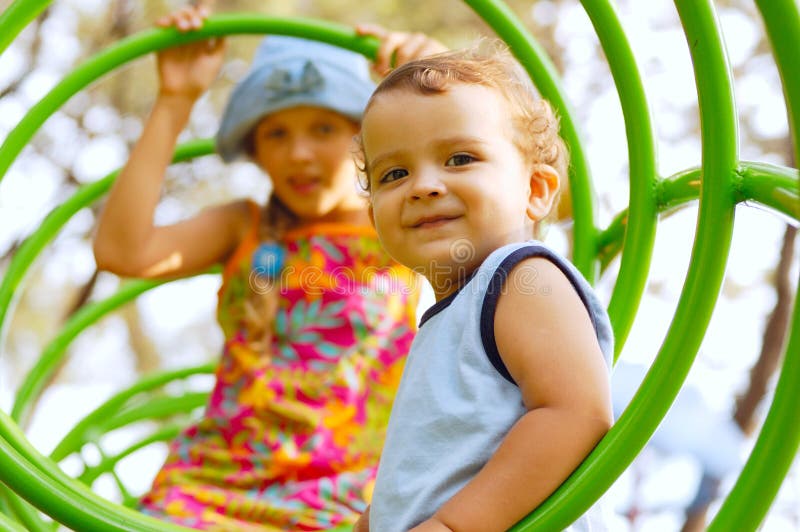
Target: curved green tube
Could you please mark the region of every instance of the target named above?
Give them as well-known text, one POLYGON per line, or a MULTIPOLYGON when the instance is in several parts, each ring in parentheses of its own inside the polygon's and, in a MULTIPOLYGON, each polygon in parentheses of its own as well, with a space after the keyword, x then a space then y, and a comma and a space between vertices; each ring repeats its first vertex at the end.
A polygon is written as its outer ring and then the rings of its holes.
POLYGON ((98 432, 100 424, 111 418, 136 396, 159 388, 169 383, 184 379, 199 374, 214 374, 216 363, 210 363, 199 366, 168 371, 147 376, 128 388, 117 393, 84 417, 61 440, 50 454, 50 459, 55 462, 59 462, 71 453, 76 452, 98 432))
MULTIPOLYGON (((796 169, 759 162, 741 162, 739 172, 734 176, 735 202, 748 204, 752 201, 789 219, 800 223, 800 191, 797 186, 800 175, 796 169)), ((701 169, 695 168, 680 172, 656 183, 657 206, 659 213, 665 213, 699 198, 701 169)), ((608 226, 598 237, 598 255, 603 269, 615 258, 622 248, 628 214, 627 209, 619 213, 608 226)))
POLYGON ((625 121, 629 158, 630 188, 629 209, 619 273, 608 307, 608 313, 614 329, 616 360, 624 345, 633 323, 647 282, 656 234, 657 214, 655 187, 657 176, 655 135, 642 79, 632 49, 613 5, 609 0, 582 0, 582 4, 591 20, 605 54, 618 92, 625 121))
POLYGON ((139 450, 146 447, 151 444, 160 442, 171 441, 179 435, 183 427, 179 425, 172 425, 160 429, 137 441, 124 449, 118 453, 111 456, 105 456, 97 465, 86 467, 84 470, 76 479, 90 488, 96 479, 114 469, 119 462, 139 450))
POLYGON ((24 426, 30 417, 32 404, 46 386, 49 379, 58 367, 69 345, 78 334, 111 311, 132 300, 142 293, 159 285, 161 283, 150 281, 133 281, 125 284, 117 293, 102 301, 86 305, 68 320, 59 333, 46 347, 18 390, 15 399, 11 412, 12 420, 24 426))
POLYGON ((2 505, 9 518, 15 517, 17 522, 21 523, 30 532, 55 532, 57 524, 45 521, 39 511, 27 501, 18 495, 4 484, 0 483, 0 501, 2 501, 2 505))
MULTIPOLYGON (((107 312, 133 299, 142 293, 159 285, 161 281, 131 281, 115 295, 104 301, 88 305, 72 316, 59 333, 48 345, 26 377, 17 393, 11 414, 13 419, 24 424, 30 408, 52 374, 57 368, 70 342, 84 329, 99 319, 107 312)), ((82 187, 71 198, 51 212, 36 231, 23 244, 12 260, 0 286, 0 329, 18 286, 35 258, 44 247, 77 211, 90 204, 109 189, 119 172, 115 171, 96 183, 82 187)), ((174 158, 176 162, 213 152, 213 142, 207 139, 184 144, 177 149, 174 158)))
POLYGON ((730 530, 755 531, 766 515, 797 453, 800 442, 800 432, 797 421, 797 413, 800 406, 797 393, 800 388, 800 290, 796 297, 793 317, 790 327, 791 333, 786 347, 784 360, 770 409, 755 445, 736 483, 709 527, 709 532, 725 532, 730 530))
MULTIPOLYGON (((798 58, 800 51, 800 9, 796 0, 755 0, 756 4, 764 21, 767 35, 771 44, 777 67, 781 77, 789 122, 795 153, 795 160, 800 162, 800 71, 797 67, 798 58)), ((800 179, 797 186, 800 188, 800 179)))
POLYGON ((594 281, 596 274, 595 244, 596 232, 593 210, 593 203, 590 172, 570 106, 564 96, 565 92, 560 86, 555 68, 549 60, 544 52, 519 19, 501 0, 464 0, 468 5, 503 39, 529 74, 544 98, 550 101, 559 112, 561 120, 561 135, 566 140, 570 150, 571 168, 569 185, 572 196, 574 219, 574 240, 572 261, 590 282, 594 281))
MULTIPOLYGON (((33 233, 26 238, 12 258, 0 284, 0 346, 5 340, 5 332, 8 324, 6 320, 13 305, 15 296, 19 291, 19 286, 30 267, 38 255, 75 213, 97 200, 108 191, 116 178, 118 171, 114 171, 99 181, 81 187, 66 201, 52 210, 33 233)), ((209 139, 188 142, 178 147, 172 162, 178 162, 213 153, 214 149, 213 141, 209 139)))
MULTIPOLYGON (((695 70, 698 81, 698 91, 700 95, 703 130, 703 156, 706 179, 702 186, 703 190, 698 228, 698 235, 696 239, 690 270, 673 323, 656 361, 636 397, 629 408, 617 424, 624 424, 623 420, 629 425, 635 425, 630 418, 652 416, 653 411, 663 410, 662 417, 680 387, 682 380, 676 384, 664 381, 668 376, 668 370, 675 370, 675 364, 671 368, 666 364, 674 363, 680 368, 678 372, 684 378, 692 362, 708 322, 716 297, 712 297, 710 302, 702 300, 701 296, 705 296, 706 289, 702 283, 709 283, 718 292, 724 267, 725 259, 730 242, 730 236, 732 225, 733 206, 735 202, 752 199, 790 216, 797 220, 797 210, 800 209, 797 199, 798 195, 797 188, 792 189, 791 184, 798 181, 787 181, 783 175, 776 175, 775 170, 766 165, 762 168, 755 166, 742 169, 738 179, 729 164, 736 159, 736 130, 735 116, 732 105, 732 99, 727 99, 730 92, 729 69, 721 73, 719 67, 727 67, 723 51, 721 55, 722 60, 714 64, 720 55, 717 49, 721 50, 721 43, 714 19, 713 10, 710 4, 694 6, 687 0, 677 1, 679 12, 687 33, 687 37, 692 44, 693 59, 695 63, 695 70), (723 221, 723 235, 722 242, 717 242, 712 239, 711 232, 717 240, 720 232, 709 224, 720 219, 723 221), (686 340, 691 345, 697 344, 695 349, 687 354, 680 352, 678 343, 686 340), (716 136, 721 132, 724 140, 715 146, 710 146, 712 140, 708 130, 715 129, 714 141, 718 141, 716 136), (653 399, 662 387, 667 393, 667 397, 660 397, 653 399), (655 409, 648 407, 648 400, 652 404, 658 403, 663 406, 655 409), (697 317, 701 319, 692 324, 701 331, 692 331, 690 326, 697 317), (722 251, 718 258, 712 257, 715 251, 722 251), (711 53, 701 50, 706 46, 710 47, 711 53), (697 327, 697 323, 702 323, 704 318, 705 322, 704 327, 697 327), (712 100, 722 95, 721 102, 712 100), (728 120, 733 117, 733 124, 732 129, 728 120), (708 55, 717 56, 709 60, 708 55), (693 309, 697 310, 696 314, 691 313, 693 309), (673 357, 670 363, 668 354, 673 357), (697 46, 702 49, 696 52, 697 46), (687 332, 689 336, 681 336, 687 332), (670 355, 673 350, 676 355, 670 355)), ((626 251, 632 257, 636 256, 631 251, 631 242, 635 242, 637 246, 642 246, 643 250, 648 248, 647 241, 650 237, 649 249, 647 255, 649 263, 649 254, 652 250, 652 240, 654 233, 654 227, 648 228, 648 217, 655 218, 656 204, 665 207, 674 204, 697 190, 694 182, 698 176, 689 171, 671 184, 665 184, 660 187, 661 198, 664 202, 654 200, 655 192, 646 190, 642 183, 652 182, 655 177, 655 172, 647 172, 647 167, 649 154, 645 153, 648 147, 634 146, 635 142, 631 137, 631 128, 643 127, 643 123, 635 124, 630 123, 626 113, 626 127, 628 128, 629 150, 631 155, 632 179, 631 187, 632 191, 630 222, 630 227, 625 231, 622 223, 615 223, 597 239, 600 251, 607 249, 606 246, 616 241, 616 234, 621 242, 623 238, 628 238, 624 244, 626 251), (636 215, 634 211, 640 207, 640 202, 633 199, 635 186, 642 189, 634 194, 644 194, 642 199, 653 200, 644 206, 640 215, 636 215), (634 171, 634 152, 639 158, 640 169, 634 171), (641 222, 632 222, 640 216, 641 222), (652 228, 653 236, 646 234, 652 228), (640 175, 640 179, 633 178, 640 175), (648 208, 653 211, 648 213, 648 208)), ((746 479, 747 468, 737 484, 738 489, 742 483, 751 490, 765 478, 770 484, 770 489, 774 486, 776 492, 783 476, 772 473, 753 473, 760 468, 764 470, 765 460, 771 456, 767 450, 776 445, 776 439, 779 429, 785 428, 793 418, 786 416, 791 412, 796 413, 798 404, 797 400, 791 400, 789 393, 797 389, 800 370, 798 366, 800 355, 792 357, 788 354, 800 353, 800 345, 798 321, 800 314, 796 308, 793 331, 787 351, 787 357, 770 414, 760 437, 759 442, 751 457, 751 461, 756 465, 749 464, 751 476, 746 479)), ((522 523, 519 528, 523 530, 534 529, 540 522, 547 522, 547 519, 561 519, 557 512, 554 518, 546 513, 548 505, 559 507, 558 494, 566 490, 565 496, 573 496, 582 489, 580 482, 575 486, 574 493, 570 493, 567 485, 582 474, 589 477, 593 474, 598 475, 595 471, 601 470, 601 466, 593 468, 594 461, 590 458, 568 482, 538 511, 528 520, 522 523)), ((628 297, 640 297, 647 274, 647 268, 641 267, 630 267, 630 277, 620 274, 621 278, 615 288, 615 296, 619 293, 618 300, 627 302, 628 297), (638 296, 634 295, 639 291, 638 296)), ((0 149, 0 179, 27 141, 23 142, 15 154, 15 145, 7 140, 0 149)), ((623 435, 610 434, 601 444, 592 456, 608 453, 618 450, 613 447, 614 443, 607 443, 615 439, 620 444, 616 447, 623 448, 625 444, 624 440, 627 435, 624 431, 629 430, 624 427, 618 431, 616 425, 611 433, 623 432, 623 435), (603 450, 604 445, 612 448, 603 450)), ((476 1, 466 3, 479 5, 481 9, 487 9, 501 19, 507 19, 496 24, 505 25, 507 20, 516 20, 507 18, 510 12, 501 3, 489 2, 480 2, 476 1)), ((24 2, 20 0, 14 3, 9 9, 0 16, 0 29, 5 30, 10 19, 13 23, 18 24, 20 20, 5 16, 12 7, 34 5, 34 2, 24 2)), ((0 331, 3 324, 6 310, 9 304, 13 290, 9 291, 7 296, 8 302, 3 303, 4 289, 8 275, 0 286, 0 331)), ((632 319, 635 312, 628 314, 624 311, 620 311, 620 315, 615 321, 615 331, 618 327, 626 336, 631 324, 624 325, 627 321, 632 319)), ((109 516, 104 514, 102 500, 99 508, 93 506, 89 515, 89 523, 93 526, 109 516)), ((791 7, 785 0, 779 0, 770 6, 768 2, 762 1, 759 6, 767 20, 768 16, 764 11, 774 10, 773 16, 784 5, 791 7)), ((597 18, 598 22, 609 13, 605 12, 606 6, 601 7, 597 4, 588 3, 586 10, 594 12, 593 21, 597 18)), ((225 30, 217 28, 218 33, 212 33, 208 24, 202 31, 192 35, 188 38, 184 37, 187 41, 214 35, 225 34, 225 30), (205 34, 201 32, 211 32, 205 34)), ((797 14, 797 7, 795 4, 793 13, 794 17, 789 17, 789 21, 792 33, 788 38, 797 40, 798 33, 797 14)), ((270 33, 281 33, 308 36, 305 28, 290 28, 284 25, 279 29, 287 31, 266 31, 270 33)), ((786 103, 789 107, 792 126, 795 133, 798 131, 797 109, 796 102, 793 107, 791 99, 786 103)), ((765 513, 775 493, 770 496, 768 493, 759 495, 757 502, 765 513)), ((792 92, 788 87, 793 86, 798 88, 797 81, 787 81, 787 75, 782 71, 782 73, 787 94, 796 96, 800 91, 796 90, 792 92)), ((743 524, 735 518, 731 512, 725 513, 726 507, 733 504, 726 501, 726 506, 720 511, 720 515, 729 520, 730 524, 743 524)), ((642 439, 646 440, 653 431, 647 432, 649 428, 645 427, 636 435, 630 435, 630 440, 636 442, 642 439)), ((586 177, 586 185, 583 190, 589 199, 589 213, 591 213, 591 198, 587 169, 585 173, 586 177)), ((585 244, 578 245, 578 222, 576 219, 576 257, 580 256, 585 244)), ((586 239, 587 244, 598 238, 590 215, 591 238, 586 239)), ((627 60, 615 64, 621 73, 632 65, 635 69, 635 64, 626 64, 627 60)), ((628 449, 622 460, 631 459, 641 447, 632 450, 628 449)), ((8 441, 20 443, 22 449, 27 442, 23 439, 19 439, 10 434, 8 441)), ((593 277, 592 256, 587 263, 589 269, 585 272, 590 279, 593 277)), ((523 34, 522 47, 535 48, 535 42, 532 46, 528 39, 523 34)), ((0 428, 3 434, 9 432, 4 419, 0 419, 0 428)), ((20 455, 23 461, 28 460, 28 466, 32 463, 30 459, 32 455, 29 449, 26 455, 20 455)), ((791 50, 785 46, 783 56, 795 60, 791 55, 791 50)), ((17 141, 28 132, 23 128, 13 140, 17 141)), ((50 470, 50 481, 58 477, 59 469, 55 471, 50 470)), ((16 458, 0 453, 0 461, 5 464, 4 459, 16 458)), ((331 39, 338 39, 340 28, 334 30, 331 39)), ((800 75, 795 72, 789 74, 788 78, 800 79, 800 75)), ((763 514, 750 518, 757 519, 756 524, 763 519, 763 514)), ((795 136, 796 151, 800 154, 800 147, 795 136)), ((41 123, 29 133, 28 141, 41 123)), ((787 448, 784 444, 781 450, 785 458, 787 448)), ((641 93, 642 101, 635 104, 647 106, 641 93)), ((776 54, 779 58, 779 67, 781 63, 781 53, 776 50, 776 54)), ((632 85, 627 88, 635 93, 637 88, 632 85)), ((715 520, 714 526, 719 526, 721 531, 728 529, 721 525, 717 525, 715 520)), ((353 49, 362 46, 362 44, 353 44, 354 47, 344 46, 353 49)), ((8 442, 0 438, 0 445, 5 446, 8 442)), ((740 499, 749 503, 753 500, 745 497, 740 499)), ((154 33, 172 31, 170 30, 154 30, 154 33)), ((100 60, 95 66, 105 68, 100 60)), ((342 45, 326 38, 320 38, 329 42, 342 45)), ((168 43, 171 44, 178 40, 173 37, 168 43)), ((618 83, 618 89, 622 98, 623 92, 618 83)), ((0 31, 0 46, 4 41, 0 31)), ((589 495, 583 501, 593 501, 589 495)), ((260 29, 251 33, 264 33, 260 29)), ((96 529, 88 528, 82 524, 81 529, 96 529)), ((160 529, 167 529, 160 522, 160 529)), ((800 434, 799 428, 792 434, 800 434)), ((607 455, 602 461, 610 461, 607 455)), ((97 529, 108 529, 103 522, 103 527, 97 529)), ((515 29, 504 28, 513 33, 515 29)), ((655 424, 662 418, 657 416, 655 424)), ((572 507, 583 503, 575 502, 572 507)), ((785 59, 783 65, 790 65, 785 59)), ((353 35, 346 37, 352 41, 353 35)), ((612 73, 616 69, 612 63, 612 73)), ((623 264, 627 255, 623 254, 623 264)), ((165 47, 161 44, 156 43, 156 46, 165 47)), ((794 45, 794 51, 800 48, 794 45)), ((17 133, 19 127, 11 133, 17 133)), ((576 264, 582 259, 576 258, 576 264)), ((581 145, 577 143, 572 148, 581 145)), ((109 507, 117 508, 107 503, 109 507)), ((40 5, 49 3, 43 3, 39 0, 40 5)), ((635 428, 628 431, 633 433, 635 428)), ((46 120, 48 113, 42 120, 46 120)), ((590 250, 594 254, 594 247, 590 250)), ((592 482, 590 478, 585 482, 592 482)), ((793 449, 797 448, 796 442, 793 449)), ((59 512, 65 511, 60 508, 59 512)), ((477 12, 479 8, 474 7, 477 12)), ((19 462, 22 466, 26 464, 19 462)), ((50 465, 45 463, 45 467, 50 465)), ((128 528, 118 528, 122 530, 128 528)), ((627 466, 628 461, 623 467, 627 466)), ((612 305, 614 300, 612 296, 612 305)))
POLYGON ((11 518, 0 512, 0 530, 7 532, 32 532, 29 530, 27 530, 21 525, 15 521, 11 520, 11 518))
MULTIPOLYGON (((795 299, 794 314, 782 369, 770 408, 755 445, 736 483, 709 527, 712 532, 720 532, 733 529, 742 530, 756 530, 766 514, 795 458, 800 442, 800 426, 797 422, 797 413, 800 409, 800 400, 797 392, 800 387, 800 289, 795 299)), ((798 51, 800 51, 800 8, 795 0, 757 0, 757 4, 765 23, 782 79, 788 114, 795 147, 796 160, 800 160, 800 72, 797 68, 798 51)), ((796 191, 800 191, 800 178, 798 180, 796 191)))
POLYGON ((64 474, 53 462, 39 454, 29 443, 16 425, 4 412, 0 411, 0 468, 3 472, 3 482, 14 491, 59 522, 75 530, 90 532, 118 531, 123 532, 178 532, 188 529, 160 521, 102 499, 77 481, 64 474))
POLYGON ((178 395, 158 396, 150 398, 140 404, 132 405, 117 413, 114 417, 102 421, 97 427, 101 433, 106 433, 114 430, 143 420, 168 418, 183 413, 189 414, 192 410, 203 406, 207 403, 209 392, 188 392, 178 395))
POLYGON ((1 55, 22 30, 44 10, 53 0, 16 0, 7 7, 0 15, 0 53, 1 55))
POLYGON ((752 200, 773 210, 791 220, 800 222, 800 181, 800 175, 797 170, 763 163, 750 163, 743 166, 740 174, 739 191, 742 196, 743 201, 752 200))
POLYGON ((700 103, 704 175, 697 232, 688 274, 674 318, 657 358, 627 409, 587 459, 558 490, 529 517, 516 526, 514 530, 562 530, 586 511, 626 468, 652 435, 680 389, 702 341, 721 283, 732 232, 733 200, 731 177, 736 169, 738 156, 735 112, 729 68, 713 6, 709 0, 675 0, 691 50, 700 103))
POLYGON ((239 33, 261 34, 266 33, 302 36, 326 42, 373 57, 377 49, 376 38, 357 36, 351 27, 316 20, 267 17, 257 14, 229 14, 210 17, 201 29, 187 33, 182 33, 175 29, 150 29, 120 41, 85 62, 70 73, 34 106, 8 135, 0 149, 0 181, 18 155, 44 122, 72 96, 105 74, 127 62, 151 52, 173 46, 217 36, 239 33))

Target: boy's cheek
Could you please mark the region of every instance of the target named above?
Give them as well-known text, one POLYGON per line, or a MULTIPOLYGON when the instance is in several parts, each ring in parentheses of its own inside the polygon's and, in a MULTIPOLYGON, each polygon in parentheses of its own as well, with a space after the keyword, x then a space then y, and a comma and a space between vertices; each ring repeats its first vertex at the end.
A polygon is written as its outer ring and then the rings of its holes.
POLYGON ((387 223, 391 223, 392 214, 391 209, 388 208, 386 202, 382 201, 382 195, 373 193, 370 197, 369 208, 369 214, 373 225, 380 233, 380 228, 386 226, 387 223))

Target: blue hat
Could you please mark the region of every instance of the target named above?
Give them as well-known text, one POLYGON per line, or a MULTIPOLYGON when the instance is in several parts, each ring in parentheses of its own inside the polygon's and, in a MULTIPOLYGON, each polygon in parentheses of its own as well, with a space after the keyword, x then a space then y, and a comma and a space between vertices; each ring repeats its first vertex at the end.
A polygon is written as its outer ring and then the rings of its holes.
POLYGON ((284 36, 269 36, 262 41, 256 53, 250 71, 235 87, 227 104, 216 139, 217 150, 224 160, 231 161, 242 155, 244 139, 263 117, 276 111, 300 105, 318 106, 335 111, 360 123, 365 106, 375 87, 370 77, 367 60, 357 53, 320 42, 284 36))

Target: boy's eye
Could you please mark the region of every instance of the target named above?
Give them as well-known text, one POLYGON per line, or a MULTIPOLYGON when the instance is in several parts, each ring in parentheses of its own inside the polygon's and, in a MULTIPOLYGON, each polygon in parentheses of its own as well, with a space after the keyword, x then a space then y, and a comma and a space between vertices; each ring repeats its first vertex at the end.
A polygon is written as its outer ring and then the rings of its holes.
POLYGON ((447 166, 461 166, 469 164, 476 160, 473 156, 466 154, 455 154, 448 159, 445 164, 447 166))
POLYGON ((402 168, 397 168, 390 170, 382 175, 379 180, 379 183, 388 183, 402 178, 408 175, 408 171, 402 168))

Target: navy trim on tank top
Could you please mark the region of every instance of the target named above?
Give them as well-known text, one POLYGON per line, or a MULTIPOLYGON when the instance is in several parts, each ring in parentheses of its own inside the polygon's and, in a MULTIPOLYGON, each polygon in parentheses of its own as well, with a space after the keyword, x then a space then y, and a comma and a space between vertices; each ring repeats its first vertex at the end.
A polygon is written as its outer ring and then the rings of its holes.
POLYGON ((523 261, 529 258, 539 257, 547 259, 561 270, 575 289, 582 302, 587 310, 595 332, 598 331, 596 320, 585 292, 574 273, 566 265, 560 257, 547 248, 541 246, 531 245, 516 250, 507 256, 496 269, 488 285, 481 310, 480 325, 480 330, 483 347, 491 363, 500 374, 511 384, 517 385, 508 370, 500 355, 496 342, 494 330, 494 321, 497 305, 505 282, 513 268, 523 261))
POLYGON ((448 307, 457 296, 469 283, 473 279, 480 268, 476 268, 465 280, 457 290, 443 299, 435 303, 424 312, 419 322, 418 329, 422 327, 427 321, 443 310, 448 307))

